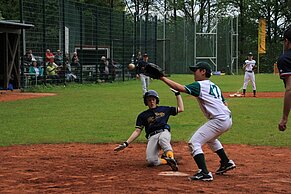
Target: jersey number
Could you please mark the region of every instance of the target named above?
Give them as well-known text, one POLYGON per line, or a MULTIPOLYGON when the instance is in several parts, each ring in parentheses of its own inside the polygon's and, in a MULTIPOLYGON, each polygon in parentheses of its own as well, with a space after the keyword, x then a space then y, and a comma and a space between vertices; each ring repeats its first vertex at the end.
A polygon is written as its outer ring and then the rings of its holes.
POLYGON ((213 98, 219 98, 220 97, 220 93, 216 85, 210 85, 210 89, 209 94, 213 96, 215 97, 213 98))

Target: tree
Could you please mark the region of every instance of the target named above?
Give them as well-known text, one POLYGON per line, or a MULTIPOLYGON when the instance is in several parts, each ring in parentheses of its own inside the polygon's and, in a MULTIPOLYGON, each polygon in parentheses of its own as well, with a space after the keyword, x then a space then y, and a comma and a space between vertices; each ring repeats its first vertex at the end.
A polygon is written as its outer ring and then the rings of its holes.
POLYGON ((18 20, 20 19, 19 8, 19 0, 0 0, 0 12, 2 12, 2 18, 8 20, 18 20))
POLYGON ((113 7, 118 8, 124 8, 125 4, 126 3, 122 0, 78 0, 79 3, 83 3, 88 4, 99 6, 107 7, 111 7, 113 4, 113 7))
POLYGON ((3 19, 2 14, 0 10, 0 20, 3 20, 4 18, 3 19))

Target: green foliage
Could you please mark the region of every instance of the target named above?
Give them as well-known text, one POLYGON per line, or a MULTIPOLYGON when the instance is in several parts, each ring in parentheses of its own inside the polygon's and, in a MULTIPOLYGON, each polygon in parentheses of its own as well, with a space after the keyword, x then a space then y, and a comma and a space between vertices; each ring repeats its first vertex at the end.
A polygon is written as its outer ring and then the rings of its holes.
MULTIPOLYGON (((0 14, 2 11, 2 18, 8 20, 19 20, 20 18, 19 4, 19 0, 0 0, 0 14)), ((0 20, 1 18, 1 13, 0 15, 0 20)))
POLYGON ((77 2, 93 5, 107 7, 113 7, 115 11, 116 10, 124 10, 125 5, 123 0, 96 0, 98 1, 94 0, 78 0, 77 2))
POLYGON ((2 14, 0 10, 0 20, 3 20, 4 18, 3 19, 2 14))
MULTIPOLYGON (((58 143, 80 142, 91 143, 112 142, 116 143, 121 142, 127 139, 134 129, 136 116, 142 111, 146 109, 143 103, 141 85, 139 80, 133 80, 126 82, 120 82, 109 84, 91 84, 89 85, 71 84, 66 87, 56 86, 40 87, 32 91, 51 92, 58 94, 55 96, 0 103, 0 115, 2 123, 0 131, 0 146, 5 146, 17 144, 58 143)), ((291 147, 291 132, 289 128, 283 133, 278 131, 277 126, 281 115, 282 103, 282 98, 231 98, 225 96, 232 112, 233 120, 233 126, 230 131, 221 136, 222 142, 232 144, 240 144, 282 146, 291 147)), ((185 107, 185 112, 170 118, 169 123, 172 127, 172 137, 173 141, 187 141, 196 129, 206 121, 194 97, 182 93, 185 107)), ((270 74, 261 74, 256 76, 257 82, 258 92, 267 91, 284 91, 284 87, 281 81, 277 76, 270 74)), ((217 83, 224 92, 235 92, 243 85, 243 76, 212 76, 211 80, 217 83)), ((176 102, 174 95, 163 82, 156 80, 151 80, 150 88, 158 91, 160 98, 160 104, 175 106, 176 102)), ((193 75, 172 75, 170 78, 182 84, 187 84, 193 81, 193 75)), ((144 131, 141 136, 137 140, 137 142, 146 142, 144 131)), ((247 91, 251 91, 250 85, 247 91)))

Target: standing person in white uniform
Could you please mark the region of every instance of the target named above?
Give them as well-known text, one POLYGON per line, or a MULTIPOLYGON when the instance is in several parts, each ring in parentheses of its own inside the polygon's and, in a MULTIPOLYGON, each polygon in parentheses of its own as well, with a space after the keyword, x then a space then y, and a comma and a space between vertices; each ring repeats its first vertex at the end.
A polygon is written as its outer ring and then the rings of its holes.
POLYGON ((218 137, 231 128, 232 124, 231 112, 226 105, 225 101, 222 95, 220 88, 212 82, 209 79, 211 75, 211 68, 209 64, 205 62, 200 62, 194 66, 189 67, 191 71, 193 71, 195 82, 187 85, 182 85, 167 78, 163 76, 159 78, 172 88, 180 92, 183 92, 196 97, 202 111, 208 120, 205 124, 200 127, 193 135, 188 143, 191 153, 199 169, 197 173, 189 177, 190 180, 195 180, 212 181, 213 179, 212 173, 208 171, 202 147, 206 143, 210 146, 211 150, 219 156, 220 160, 220 167, 217 169, 216 174, 220 175, 236 167, 235 163, 231 160, 227 156, 222 145, 218 139, 218 137))
POLYGON ((252 52, 249 52, 248 57, 248 58, 245 62, 243 66, 243 68, 245 71, 244 81, 243 88, 243 96, 245 97, 247 86, 249 81, 251 81, 252 85, 253 93, 253 97, 256 97, 256 88, 255 77, 254 70, 256 67, 256 62, 253 58, 253 56, 252 52))

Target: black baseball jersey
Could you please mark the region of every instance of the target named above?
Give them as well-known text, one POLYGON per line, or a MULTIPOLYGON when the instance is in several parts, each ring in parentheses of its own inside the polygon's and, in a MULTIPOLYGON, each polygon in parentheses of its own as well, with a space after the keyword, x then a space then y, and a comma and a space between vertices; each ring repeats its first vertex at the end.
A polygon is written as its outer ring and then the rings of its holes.
POLYGON ((136 128, 142 129, 145 128, 146 136, 147 139, 149 135, 150 134, 157 130, 164 129, 168 129, 170 132, 170 127, 167 123, 170 116, 172 115, 174 116, 178 114, 178 111, 176 107, 164 106, 157 106, 157 107, 153 109, 149 109, 139 114, 136 121, 136 128))
POLYGON ((283 53, 285 54, 282 54, 279 58, 277 62, 278 70, 279 70, 280 78, 283 79, 283 80, 285 85, 285 80, 284 78, 287 76, 291 76, 291 49, 288 50, 283 53))
POLYGON ((138 61, 136 69, 136 74, 144 74, 144 72, 145 66, 149 63, 142 60, 140 61, 138 61))

